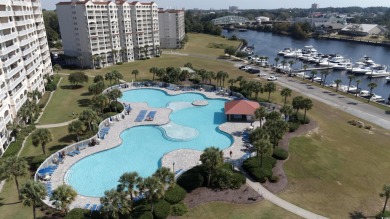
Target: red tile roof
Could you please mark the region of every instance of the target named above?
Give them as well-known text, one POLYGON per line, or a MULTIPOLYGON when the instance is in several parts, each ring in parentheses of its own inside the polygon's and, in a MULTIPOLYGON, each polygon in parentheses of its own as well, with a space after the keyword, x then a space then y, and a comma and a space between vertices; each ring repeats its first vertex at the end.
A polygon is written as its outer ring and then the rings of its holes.
POLYGON ((258 102, 245 100, 234 100, 225 103, 225 114, 245 115, 254 115, 255 110, 260 107, 260 104, 258 102))

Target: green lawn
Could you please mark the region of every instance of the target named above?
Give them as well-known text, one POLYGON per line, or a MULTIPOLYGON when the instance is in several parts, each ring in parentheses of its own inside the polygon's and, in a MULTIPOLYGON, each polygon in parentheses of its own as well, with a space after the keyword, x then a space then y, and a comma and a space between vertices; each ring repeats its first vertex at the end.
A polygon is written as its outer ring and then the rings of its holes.
POLYGON ((216 44, 220 44, 224 46, 230 46, 237 47, 240 43, 240 41, 234 41, 228 40, 225 38, 208 35, 202 34, 191 33, 189 34, 188 35, 190 40, 189 41, 185 46, 186 47, 182 50, 178 50, 178 52, 188 53, 193 54, 200 54, 204 55, 204 54, 216 56, 223 55, 224 53, 224 48, 218 49, 213 47, 212 45, 216 44))
POLYGON ((217 219, 221 218, 230 219, 264 219, 285 218, 294 219, 299 217, 267 201, 261 201, 260 203, 252 204, 235 204, 219 202, 214 202, 201 205, 189 210, 187 214, 182 217, 187 219, 194 218, 200 218, 217 219))
POLYGON ((93 79, 89 77, 89 81, 80 88, 74 89, 68 81, 67 76, 63 76, 61 81, 57 89, 54 93, 47 107, 40 120, 39 119, 39 124, 45 124, 60 123, 68 121, 73 119, 72 112, 74 112, 77 114, 89 107, 91 96, 88 91, 88 86, 93 83, 93 79))

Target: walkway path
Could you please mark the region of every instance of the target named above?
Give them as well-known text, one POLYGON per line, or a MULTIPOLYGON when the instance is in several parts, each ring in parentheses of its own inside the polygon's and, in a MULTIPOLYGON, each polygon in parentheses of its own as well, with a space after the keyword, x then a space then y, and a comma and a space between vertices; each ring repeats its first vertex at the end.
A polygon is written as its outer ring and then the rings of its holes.
POLYGON ((254 182, 249 176, 245 176, 247 177, 246 183, 250 186, 256 191, 265 199, 292 213, 293 213, 307 219, 324 219, 327 218, 322 216, 306 210, 288 202, 278 197, 263 187, 260 183, 256 182, 254 182))
POLYGON ((390 130, 390 114, 386 114, 384 110, 368 104, 353 99, 324 89, 299 80, 287 77, 280 77, 277 82, 283 86, 306 95, 311 98, 319 101, 355 116, 362 119, 375 124, 386 129, 390 130))
POLYGON ((54 124, 37 125, 36 124, 36 128, 53 128, 66 126, 70 124, 72 122, 77 120, 78 119, 74 119, 66 122, 54 124))

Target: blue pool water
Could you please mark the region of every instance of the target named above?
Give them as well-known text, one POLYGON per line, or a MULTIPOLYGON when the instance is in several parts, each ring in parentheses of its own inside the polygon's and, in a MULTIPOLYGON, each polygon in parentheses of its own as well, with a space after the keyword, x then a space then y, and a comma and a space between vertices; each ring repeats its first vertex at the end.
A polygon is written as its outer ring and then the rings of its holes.
POLYGON ((224 150, 232 144, 232 137, 229 135, 218 130, 218 126, 226 121, 223 111, 224 104, 226 100, 218 99, 207 99, 202 94, 190 93, 172 96, 162 91, 153 89, 140 89, 125 92, 121 100, 127 102, 146 102, 152 107, 166 107, 171 105, 175 106, 173 111, 170 116, 171 121, 175 124, 172 131, 192 130, 196 130, 196 135, 190 135, 192 138, 176 139, 167 137, 163 128, 159 126, 139 126, 128 129, 121 133, 123 143, 118 147, 89 156, 75 163, 68 171, 65 176, 67 184, 71 185, 81 195, 96 197, 100 197, 104 195, 104 191, 114 188, 116 188, 118 179, 124 172, 135 171, 144 177, 152 175, 160 165, 159 162, 164 154, 174 150, 183 148, 201 150, 207 147, 214 146, 224 150), (207 100, 209 104, 207 106, 197 107, 189 106, 195 100, 207 100), (179 129, 178 126, 188 127, 188 129, 179 129), (179 105, 184 107, 177 107, 179 105))

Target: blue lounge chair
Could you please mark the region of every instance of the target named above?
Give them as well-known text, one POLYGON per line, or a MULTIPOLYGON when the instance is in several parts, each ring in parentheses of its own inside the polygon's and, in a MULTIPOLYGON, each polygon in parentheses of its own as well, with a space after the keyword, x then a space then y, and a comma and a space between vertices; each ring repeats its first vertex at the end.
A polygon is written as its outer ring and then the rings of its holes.
POLYGON ((73 151, 76 155, 77 155, 81 153, 80 150, 77 149, 73 151))
POLYGON ((98 207, 96 209, 96 211, 99 211, 103 205, 102 204, 98 205, 98 207))
POLYGON ((90 205, 88 202, 84 207, 84 209, 89 209, 90 205))
POLYGON ((69 152, 68 151, 67 155, 72 157, 76 155, 78 155, 73 151, 69 152))
POLYGON ((147 110, 141 110, 135 120, 135 122, 141 122, 144 118, 147 112, 147 110))
POLYGON ((156 111, 150 111, 146 117, 146 119, 144 120, 149 121, 153 121, 156 113, 158 112, 156 111))
POLYGON ((95 204, 91 207, 90 211, 91 209, 91 212, 96 210, 97 206, 97 204, 95 204))

